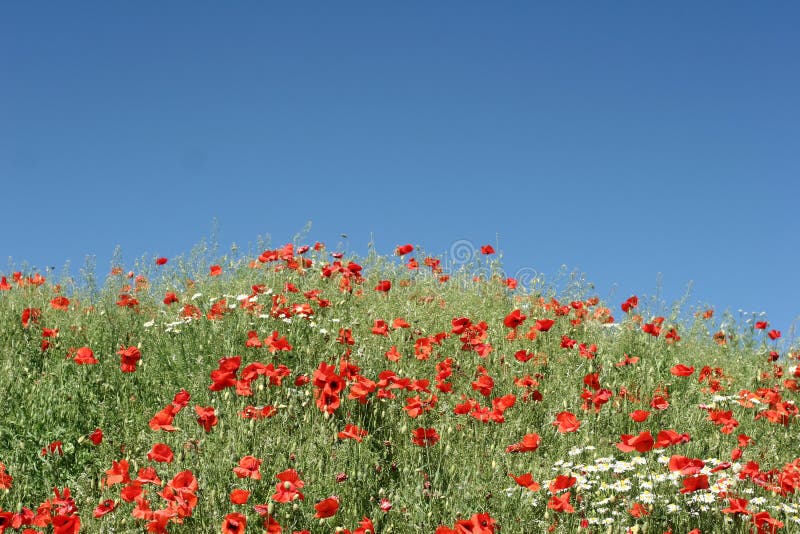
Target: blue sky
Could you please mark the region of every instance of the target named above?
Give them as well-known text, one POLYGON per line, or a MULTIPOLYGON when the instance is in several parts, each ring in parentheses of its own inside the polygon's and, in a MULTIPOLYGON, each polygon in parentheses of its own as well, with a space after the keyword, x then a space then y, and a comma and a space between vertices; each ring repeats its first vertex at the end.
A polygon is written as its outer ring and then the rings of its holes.
POLYGON ((2 273, 15 265, 80 267, 91 254, 104 274, 117 244, 129 264, 144 254, 171 256, 186 253, 218 224, 217 239, 223 252, 234 242, 244 249, 265 234, 281 245, 312 222, 309 238, 364 253, 371 238, 380 253, 409 242, 441 255, 459 240, 498 246, 510 275, 527 266, 553 280, 563 266, 581 272, 615 308, 632 293, 678 300, 693 280, 689 305, 760 312, 786 336, 800 312, 797 267, 800 257, 800 130, 799 7, 796 3, 702 2, 643 3, 639 2, 363 2, 221 3, 178 2, 3 3, 0 7, 0 248, 2 273))

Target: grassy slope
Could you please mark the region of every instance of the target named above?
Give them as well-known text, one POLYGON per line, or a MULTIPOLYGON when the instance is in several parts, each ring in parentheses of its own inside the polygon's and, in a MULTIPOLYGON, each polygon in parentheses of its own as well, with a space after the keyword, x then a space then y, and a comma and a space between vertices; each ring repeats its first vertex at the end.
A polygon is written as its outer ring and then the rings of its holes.
MULTIPOLYGON (((779 469, 799 456, 796 416, 786 426, 753 417, 765 405, 749 408, 717 398, 716 405, 731 411, 739 426, 725 435, 698 406, 716 403, 707 383, 697 382, 703 366, 723 369, 718 396, 775 386, 785 400, 796 400, 797 393, 784 387, 792 363, 782 359, 784 377, 776 378, 761 331, 746 330, 726 346, 713 342, 714 318, 676 325, 681 341, 665 342, 669 317, 659 338, 643 333, 634 312, 649 320, 647 309, 621 314, 618 303, 596 303, 581 324, 573 325, 576 309, 561 317, 541 293, 509 290, 499 278, 476 282, 466 273, 443 283, 423 264, 414 272, 388 258, 374 257, 365 262, 365 280, 346 293, 339 290, 341 276, 322 277, 323 256, 312 251, 314 264, 306 269, 275 269, 282 261, 257 266, 222 261, 223 275, 195 274, 193 287, 187 287, 183 266, 148 267, 143 275, 153 280, 128 293, 140 301, 137 309, 116 305, 124 286, 135 282, 122 274, 110 276, 97 295, 72 293, 68 311, 51 309, 49 301, 61 293, 51 284, 18 286, 0 295, 0 460, 15 480, 10 490, 0 492, 0 509, 16 511, 23 505, 34 509, 57 488, 70 487, 86 532, 144 531, 144 523, 129 516, 134 505, 121 501, 116 512, 95 520, 90 511, 104 499, 119 499, 121 486, 101 487, 101 479, 115 460, 128 459, 133 477, 140 466, 153 465, 163 481, 188 468, 199 480, 198 505, 184 525, 170 525, 170 532, 217 532, 225 515, 236 510, 249 516, 248 532, 262 530, 252 505, 268 503, 277 483, 273 475, 292 466, 306 483, 304 501, 274 505, 274 516, 287 531, 331 532, 339 525, 353 530, 364 515, 374 520, 380 532, 429 532, 478 512, 489 512, 505 532, 542 531, 558 516, 559 531, 575 531, 581 518, 614 521, 612 530, 641 523, 660 533, 670 525, 675 530, 732 531, 735 525, 722 523, 727 501, 710 494, 709 503, 691 503, 678 492, 680 481, 656 479, 670 471, 656 461, 660 454, 728 460, 741 432, 754 438, 738 465, 754 460, 765 470, 779 469), (378 399, 373 391, 365 405, 346 398, 331 416, 316 408, 312 384, 293 385, 298 374, 312 375, 322 361, 338 365, 347 348, 336 340, 340 328, 351 329, 355 341, 349 361, 373 382, 387 368, 404 377, 428 380, 439 401, 432 410, 412 420, 403 409, 406 399, 420 393, 393 389, 397 399, 378 399), (210 375, 221 357, 242 355, 242 368, 253 361, 287 365, 293 373, 278 387, 258 378, 251 397, 238 396, 233 388, 210 392, 210 375), (414 357, 415 340, 441 332, 450 333, 458 316, 486 322, 492 351, 485 358, 464 349, 456 334, 443 339, 426 361, 414 357), (621 435, 669 429, 691 434, 691 441, 662 451, 623 453, 615 447, 621 435), (452 412, 465 396, 491 407, 491 399, 514 393, 518 403, 505 412, 505 423, 486 423, 452 412), (547 509, 547 481, 573 471, 582 487, 570 489, 576 514, 559 514, 547 509), (184 387, 191 395, 190 405, 175 417, 176 432, 153 432, 147 422, 184 387), (615 396, 597 412, 582 409, 583 376, 593 372, 615 396), (275 294, 284 294, 288 304, 309 302, 315 313, 310 319, 269 317, 275 294), (215 321, 204 317, 178 326, 182 305, 193 304, 205 314, 223 297, 233 307, 215 321), (588 472, 571 464, 595 465, 595 458, 645 459, 628 472, 588 472), (289 352, 244 347, 251 329, 263 340, 276 329, 294 347, 289 352), (261 480, 236 478, 232 470, 246 454, 263 459, 261 480), (143 357, 135 373, 121 373, 116 350, 137 345, 143 357), (452 394, 434 389, 437 362, 453 358, 452 394), (542 401, 524 401, 513 379, 528 374, 537 378, 542 401), (654 480, 652 515, 635 520, 627 512, 654 480), (313 519, 315 500, 338 495, 342 504, 335 518, 313 519), (195 422, 194 405, 215 407, 220 423, 207 433, 195 422), (562 410, 574 413, 582 423, 577 432, 559 434, 551 423, 562 410), (530 432, 541 435, 541 446, 534 452, 511 454, 504 450, 530 432), (410 441, 416 427, 434 427, 442 439, 432 447, 420 448, 410 441), (256 298, 263 309, 255 313, 240 308, 237 296, 250 294, 257 283, 273 290, 256 298), (248 405, 278 407, 275 417, 254 422, 237 415, 248 405), (159 441, 176 451, 171 464, 148 463, 147 452, 159 441), (516 339, 508 339, 504 317, 516 308, 528 317, 516 339), (471 387, 479 365, 495 380, 491 395, 485 398, 471 387), (390 322, 400 316, 412 326, 380 336, 370 332, 377 318, 390 322), (67 358, 69 348, 91 347, 100 363, 79 366, 67 358), (561 346, 563 335, 598 348, 594 360, 561 346), (508 475, 530 472, 544 487, 536 493, 517 486, 508 475), (370 432, 362 443, 336 438, 349 422, 370 432), (532 341, 525 337, 536 319, 555 318, 555 325, 532 341), (618 326, 608 327, 590 317, 602 306, 612 307, 618 326), (648 407, 659 387, 668 389, 670 407, 662 411, 648 407), (227 495, 236 487, 253 492, 247 505, 231 505, 227 495), (42 309, 40 320, 25 329, 19 319, 24 308, 42 309), (49 350, 40 350, 42 327, 60 331, 49 350), (40 456, 41 448, 56 440, 63 442, 63 455, 40 456), (669 368, 680 363, 697 369, 689 378, 673 377, 669 368), (627 415, 636 408, 654 412, 645 423, 636 423, 627 415), (331 303, 325 308, 302 294, 315 288, 331 303), (521 348, 541 356, 523 364, 512 356, 521 348), (97 447, 85 438, 96 428, 103 429, 105 440, 97 447), (161 302, 166 291, 175 291, 180 302, 167 307, 161 302), (393 363, 383 355, 394 344, 403 356, 393 363), (382 278, 393 281, 388 294, 373 289, 382 278), (616 366, 626 355, 639 357, 636 365, 616 366), (633 482, 632 490, 612 486, 627 477, 633 482), (393 504, 387 513, 378 508, 381 497, 393 504), (589 445, 596 447, 573 456, 568 452, 589 445), (287 282, 297 286, 299 293, 284 291, 287 282), (669 502, 686 511, 670 514, 669 502), (629 399, 618 395, 621 387, 630 391, 629 399)), ((734 492, 749 499, 763 495, 767 502, 750 510, 768 510, 786 523, 784 531, 798 531, 798 525, 775 507, 798 500, 793 494, 781 497, 745 480, 734 492)), ((566 306, 591 295, 556 295, 566 306)), ((149 496, 153 510, 165 504, 151 489, 149 496)), ((710 478, 736 477, 731 468, 710 478)))

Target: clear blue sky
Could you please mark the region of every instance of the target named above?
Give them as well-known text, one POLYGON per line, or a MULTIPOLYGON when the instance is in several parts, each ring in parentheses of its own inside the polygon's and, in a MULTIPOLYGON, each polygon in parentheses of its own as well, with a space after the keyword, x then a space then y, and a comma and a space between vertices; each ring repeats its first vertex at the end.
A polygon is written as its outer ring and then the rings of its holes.
POLYGON ((800 5, 794 2, 480 2, 171 2, 4 2, 0 9, 0 273, 11 270, 4 258, 39 267, 83 266, 85 255, 94 255, 103 275, 117 244, 130 264, 142 254, 176 256, 210 235, 214 218, 219 222, 218 240, 223 251, 234 242, 245 248, 267 233, 278 246, 312 222, 310 238, 335 247, 347 233, 349 250, 364 252, 372 235, 380 253, 409 241, 441 255, 458 239, 499 246, 509 274, 528 266, 554 279, 562 265, 582 272, 615 307, 631 294, 652 295, 657 292, 672 302, 694 281, 690 304, 712 304, 717 311, 760 311, 786 337, 800 310, 800 100, 800 5))

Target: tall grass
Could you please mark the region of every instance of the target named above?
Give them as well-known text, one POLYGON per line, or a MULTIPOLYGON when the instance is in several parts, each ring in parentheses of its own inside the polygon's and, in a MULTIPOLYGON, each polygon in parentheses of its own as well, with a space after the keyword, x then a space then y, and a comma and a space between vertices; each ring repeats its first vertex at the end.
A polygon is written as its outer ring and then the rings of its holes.
POLYGON ((605 303, 591 295, 587 287, 571 287, 567 298, 542 287, 515 287, 481 258, 448 274, 417 250, 404 255, 335 259, 322 245, 305 250, 287 246, 252 257, 195 257, 182 261, 141 261, 129 272, 121 266, 96 284, 55 283, 27 272, 7 273, 0 298, 0 444, 1 525, 10 531, 73 532, 79 516, 81 532, 262 532, 268 515, 286 532, 365 531, 370 519, 376 532, 547 532, 666 532, 748 532, 753 529, 800 532, 798 417, 797 353, 778 351, 770 325, 740 324, 723 330, 711 310, 681 321, 679 311, 660 322, 642 303, 621 311, 621 302, 605 303), (234 470, 247 455, 260 460, 259 478, 240 478, 234 470), (198 489, 170 494, 173 477, 189 470, 198 489), (152 429, 153 416, 171 406, 173 431, 152 429), (166 444, 175 456, 167 463, 147 458, 156 443, 166 444), (144 467, 154 467, 161 484, 140 484, 134 481, 144 467), (142 354, 132 372, 122 372, 120 351, 142 354), (218 421, 207 430, 198 423, 198 409, 211 407, 218 421), (275 476, 293 468, 305 485, 298 489, 275 476), (114 482, 113 467, 125 459, 131 481, 114 482), (68 487, 72 498, 54 503, 49 516, 41 505, 54 499, 68 487), (682 457, 700 460, 695 471, 674 469, 682 457), (414 443, 415 434, 432 428, 439 440, 414 443), (230 493, 238 488, 250 492, 246 503, 233 504, 230 493), (304 495, 282 503, 279 493, 288 486, 304 495), (746 514, 730 511, 736 498, 746 499, 746 514), (80 364, 83 347, 91 350, 97 363, 80 364), (107 500, 111 513, 96 518, 92 512, 107 500), (357 427, 361 441, 341 435, 350 425, 357 427), (323 511, 334 496, 339 508, 329 517, 323 511), (553 423, 574 414, 580 426, 553 423), (642 423, 630 417, 637 410, 651 412, 642 423), (269 418, 242 417, 265 408, 269 418), (182 389, 189 393, 189 402, 174 398, 182 389), (641 450, 623 451, 632 438, 641 450), (256 378, 247 384, 248 365, 256 378), (648 446, 645 431, 657 442, 648 446))

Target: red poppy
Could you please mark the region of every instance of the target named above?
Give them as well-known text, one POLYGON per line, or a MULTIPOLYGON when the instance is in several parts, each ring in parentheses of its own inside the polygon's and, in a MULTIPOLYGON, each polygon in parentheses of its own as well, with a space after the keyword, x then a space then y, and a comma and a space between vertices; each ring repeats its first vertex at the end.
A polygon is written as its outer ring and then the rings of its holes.
POLYGON ((76 534, 79 532, 81 523, 79 517, 75 515, 57 515, 52 519, 53 534, 76 534))
POLYGON ((163 430, 169 432, 173 432, 178 429, 172 425, 174 418, 178 410, 175 406, 171 404, 166 407, 155 414, 148 424, 153 431, 163 430))
POLYGON ((299 478, 299 474, 295 470, 290 468, 276 475, 279 482, 276 486, 276 493, 271 497, 275 502, 286 503, 296 500, 304 500, 304 496, 299 490, 304 487, 304 482, 299 478))
POLYGON ((6 470, 6 466, 0 461, 0 490, 6 490, 10 489, 14 478, 7 474, 6 470))
POLYGON ((685 476, 698 474, 706 464, 701 459, 691 458, 678 455, 674 455, 670 458, 668 466, 671 471, 676 471, 685 476))
POLYGON ((624 302, 622 303, 621 308, 624 313, 628 313, 632 308, 638 307, 638 297, 634 295, 629 298, 624 302))
POLYGON ((701 474, 702 475, 691 476, 683 479, 683 487, 680 491, 681 494, 689 493, 703 489, 709 489, 709 484, 707 475, 701 474))
POLYGON ((440 437, 434 428, 420 428, 413 429, 412 434, 412 442, 417 445, 423 447, 434 445, 439 441, 440 437))
POLYGON ((654 439, 649 431, 645 431, 636 436, 630 435, 620 435, 620 443, 616 444, 617 448, 623 452, 631 452, 635 450, 639 452, 649 452, 653 447, 654 443, 654 439))
POLYGON ((246 490, 242 489, 234 489, 231 493, 229 498, 231 503, 239 505, 246 504, 250 496, 250 492, 246 490))
POLYGON ((138 498, 140 498, 143 492, 141 483, 136 481, 132 481, 120 491, 120 496, 124 501, 129 502, 134 502, 138 498))
POLYGON ((525 435, 520 442, 507 446, 506 451, 508 453, 530 452, 534 451, 539 447, 540 441, 540 436, 535 433, 531 433, 525 435))
POLYGON ((535 321, 535 325, 532 327, 536 330, 541 332, 545 332, 549 331, 552 327, 556 321, 549 319, 540 319, 535 321))
POLYGON ((220 265, 212 265, 210 268, 210 276, 218 276, 222 274, 222 269, 220 265))
POLYGON ((368 432, 352 424, 347 424, 344 430, 338 433, 337 437, 340 439, 353 439, 359 442, 363 441, 363 437, 368 436, 368 432))
POLYGON ((495 251, 491 245, 483 245, 485 246, 481 246, 481 254, 486 255, 490 255, 495 253, 495 251))
POLYGON ((316 503, 314 507, 316 511, 314 518, 322 519, 334 516, 337 512, 339 507, 339 501, 338 497, 334 496, 322 500, 316 503))
POLYGON ((57 310, 61 310, 65 311, 69 309, 69 305, 70 303, 69 299, 63 296, 57 296, 50 301, 50 305, 52 309, 57 310))
POLYGON ((118 462, 113 460, 111 469, 104 471, 108 476, 104 478, 102 485, 109 487, 115 484, 122 483, 126 483, 130 482, 129 467, 129 461, 123 459, 118 462))
POLYGON ((551 497, 547 504, 547 508, 551 509, 557 512, 568 513, 574 513, 574 509, 570 502, 571 492, 567 492, 560 496, 555 495, 551 497))
POLYGON ((246 528, 247 520, 245 516, 239 513, 230 513, 225 516, 221 530, 222 534, 243 534, 246 528))
POLYGON ((376 285, 375 290, 381 292, 388 292, 391 288, 392 286, 391 281, 387 280, 382 280, 376 285))
POLYGON ((107 499, 99 504, 93 511, 93 518, 100 518, 116 509, 117 503, 112 499, 107 499))
POLYGON ((405 244, 407 245, 398 246, 395 251, 396 256, 403 256, 413 251, 414 247, 410 244, 405 244))
POLYGON ((517 476, 510 473, 509 472, 509 476, 513 478, 517 484, 528 489, 532 491, 538 491, 540 488, 540 484, 533 480, 532 476, 530 472, 517 476))
POLYGON ((768 337, 772 340, 776 340, 781 337, 781 332, 777 330, 770 330, 772 331, 768 332, 768 337))
MULTIPOLYGON (((266 534, 282 534, 282 529, 279 523, 271 515, 267 514, 267 516, 263 523, 263 527, 267 530, 265 530, 266 534)), ((310 534, 310 531, 300 531, 295 534, 299 534, 303 532, 310 534)))
POLYGON ((671 374, 678 377, 687 377, 693 374, 695 369, 693 366, 687 366, 683 364, 679 364, 674 366, 670 369, 671 374))
POLYGON ((102 442, 103 438, 103 433, 101 429, 97 428, 88 436, 89 440, 95 445, 99 445, 102 442))
POLYGON ((641 410, 636 410, 628 415, 636 422, 644 422, 648 417, 651 413, 649 411, 641 410))
POLYGON ((58 454, 59 456, 63 456, 63 445, 61 441, 53 441, 48 445, 41 450, 41 455, 44 456, 51 454, 51 455, 58 454))
POLYGON ((233 468, 234 473, 240 478, 251 478, 257 480, 261 479, 260 467, 263 461, 261 459, 248 455, 241 458, 238 466, 233 468))
POLYGON ((142 484, 152 484, 157 486, 161 486, 162 482, 158 476, 154 468, 150 466, 139 469, 137 476, 136 481, 142 484))
POLYGON ((169 260, 165 257, 160 257, 156 259, 155 263, 160 266, 163 265, 165 265, 168 261, 169 260))
POLYGON ((557 427, 558 433, 568 433, 577 431, 580 427, 581 423, 574 414, 568 411, 564 411, 556 415, 556 419, 552 424, 557 427))
POLYGON ((149 460, 161 463, 171 463, 174 458, 174 454, 172 450, 168 445, 161 443, 155 443, 147 454, 149 460))
POLYGON ((558 475, 549 485, 548 490, 549 488, 550 493, 554 494, 574 486, 578 479, 575 477, 563 475, 558 475))
POLYGON ((93 351, 88 347, 82 347, 76 350, 71 348, 69 356, 70 356, 76 364, 82 365, 91 364, 96 364, 100 362, 95 358, 93 351))
POLYGON ((210 432, 212 427, 216 425, 218 421, 214 407, 202 407, 198 405, 195 405, 195 410, 198 416, 197 419, 198 424, 203 427, 206 432, 210 432))
POLYGON ((515 309, 504 318, 504 325, 509 328, 516 328, 522 324, 526 320, 526 316, 522 314, 522 313, 519 309, 515 309))
POLYGON ((121 371, 128 373, 135 372, 137 363, 141 358, 141 354, 139 350, 136 346, 130 346, 127 348, 121 347, 119 351, 116 354, 120 355, 120 363, 121 371))
POLYGON ((757 321, 754 326, 757 329, 766 329, 768 325, 768 322, 764 321, 757 321))
POLYGON ((636 502, 628 511, 631 516, 636 518, 640 518, 644 516, 651 514, 641 503, 636 502))

